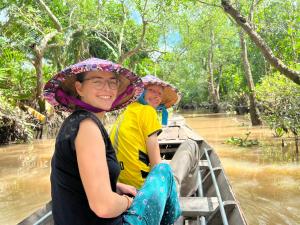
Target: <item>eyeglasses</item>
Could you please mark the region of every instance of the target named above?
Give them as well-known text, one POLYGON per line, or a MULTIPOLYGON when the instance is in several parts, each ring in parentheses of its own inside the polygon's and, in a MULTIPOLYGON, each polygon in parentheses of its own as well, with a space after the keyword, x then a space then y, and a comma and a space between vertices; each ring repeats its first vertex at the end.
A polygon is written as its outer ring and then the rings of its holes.
POLYGON ((93 78, 88 78, 83 80, 82 82, 86 81, 90 81, 91 85, 96 89, 99 90, 103 89, 106 83, 107 83, 109 88, 113 90, 119 89, 118 88, 120 84, 119 80, 114 78, 115 79, 107 79, 96 77, 93 78))

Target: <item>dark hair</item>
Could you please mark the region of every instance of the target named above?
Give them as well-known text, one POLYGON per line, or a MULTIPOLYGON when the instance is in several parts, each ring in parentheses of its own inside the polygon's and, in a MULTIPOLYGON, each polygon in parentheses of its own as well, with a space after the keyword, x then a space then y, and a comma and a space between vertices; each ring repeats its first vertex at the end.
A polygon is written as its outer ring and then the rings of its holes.
POLYGON ((64 92, 69 95, 76 97, 76 98, 80 98, 80 97, 77 92, 74 85, 76 81, 80 82, 81 83, 83 82, 86 75, 86 72, 82 72, 68 78, 63 82, 61 83, 61 87, 64 92))
POLYGON ((83 82, 86 75, 86 72, 83 72, 76 74, 76 81, 79 81, 81 84, 83 82))

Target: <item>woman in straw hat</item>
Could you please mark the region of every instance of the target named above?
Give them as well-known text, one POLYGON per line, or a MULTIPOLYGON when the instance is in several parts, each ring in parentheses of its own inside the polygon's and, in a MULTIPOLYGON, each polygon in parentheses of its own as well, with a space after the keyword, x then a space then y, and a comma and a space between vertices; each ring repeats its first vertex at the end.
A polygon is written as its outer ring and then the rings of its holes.
POLYGON ((100 120, 106 111, 120 109, 136 99, 143 92, 143 85, 141 79, 125 68, 106 60, 92 58, 71 66, 55 75, 45 86, 44 91, 45 99, 58 109, 72 111, 72 113, 63 123, 56 139, 55 149, 51 165, 51 181, 52 211, 55 224, 65 225, 84 224, 147 224, 171 224, 179 217, 180 212, 175 183, 170 167, 166 164, 158 164, 150 174, 142 189, 137 193, 134 187, 117 182, 120 170, 115 153, 107 133, 100 120), (135 196, 134 200, 127 195, 135 196), (153 190, 153 186, 161 188, 153 190))
MULTIPOLYGON (((154 165, 161 163, 159 144, 157 137, 161 131, 163 125, 167 125, 168 121, 168 114, 167 109, 180 101, 180 93, 175 87, 150 74, 142 78, 145 88, 143 94, 139 97, 138 101, 129 105, 123 113, 119 116, 112 129, 110 135, 112 143, 117 153, 117 158, 121 166, 121 172, 119 177, 119 181, 133 186, 139 189, 143 185, 145 180, 154 165), (158 121, 157 111, 162 110, 162 122, 158 121)), ((181 196, 190 196, 198 189, 198 173, 199 149, 197 143, 191 140, 188 140, 181 144, 172 159, 170 164, 173 170, 178 190, 181 196)))

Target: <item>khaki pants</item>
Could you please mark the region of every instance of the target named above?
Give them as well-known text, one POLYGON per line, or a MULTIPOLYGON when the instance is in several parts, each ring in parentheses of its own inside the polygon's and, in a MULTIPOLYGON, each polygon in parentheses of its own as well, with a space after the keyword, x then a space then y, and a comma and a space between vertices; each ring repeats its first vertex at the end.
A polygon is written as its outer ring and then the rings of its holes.
POLYGON ((187 140, 181 144, 175 153, 170 163, 170 165, 173 170, 179 196, 184 197, 190 196, 195 193, 198 187, 199 183, 198 178, 198 174, 199 168, 198 163, 200 159, 200 153, 199 148, 196 142, 192 140, 187 140))

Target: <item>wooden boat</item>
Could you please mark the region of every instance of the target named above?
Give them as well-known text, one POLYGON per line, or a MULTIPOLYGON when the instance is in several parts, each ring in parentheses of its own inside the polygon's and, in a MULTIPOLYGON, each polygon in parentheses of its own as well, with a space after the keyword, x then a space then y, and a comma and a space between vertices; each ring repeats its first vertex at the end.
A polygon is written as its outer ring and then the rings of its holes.
POLYGON ((196 140, 200 150, 199 173, 199 178, 200 182, 196 196, 185 198, 187 197, 180 198, 183 218, 176 222, 176 225, 182 224, 189 225, 248 225, 238 202, 235 197, 228 179, 226 176, 220 160, 213 148, 200 136, 194 132, 191 128, 187 126, 182 116, 174 116, 170 122, 159 137, 162 158, 171 159, 174 154, 181 143, 188 139, 196 140))
MULTIPOLYGON (((178 225, 192 225, 196 224, 203 225, 247 225, 247 223, 238 202, 235 197, 229 182, 225 174, 219 158, 213 148, 206 143, 206 141, 185 124, 184 118, 181 116, 174 116, 169 122, 168 126, 163 128, 163 132, 159 136, 159 140, 162 157, 166 160, 171 159, 180 144, 186 140, 191 139, 196 141, 200 149, 201 159, 199 162, 199 187, 195 196, 189 197, 181 197, 180 202, 182 210, 182 215, 175 224, 178 225)), ((54 224, 51 211, 51 201, 28 217, 18 224, 20 225, 50 225, 54 224)))

